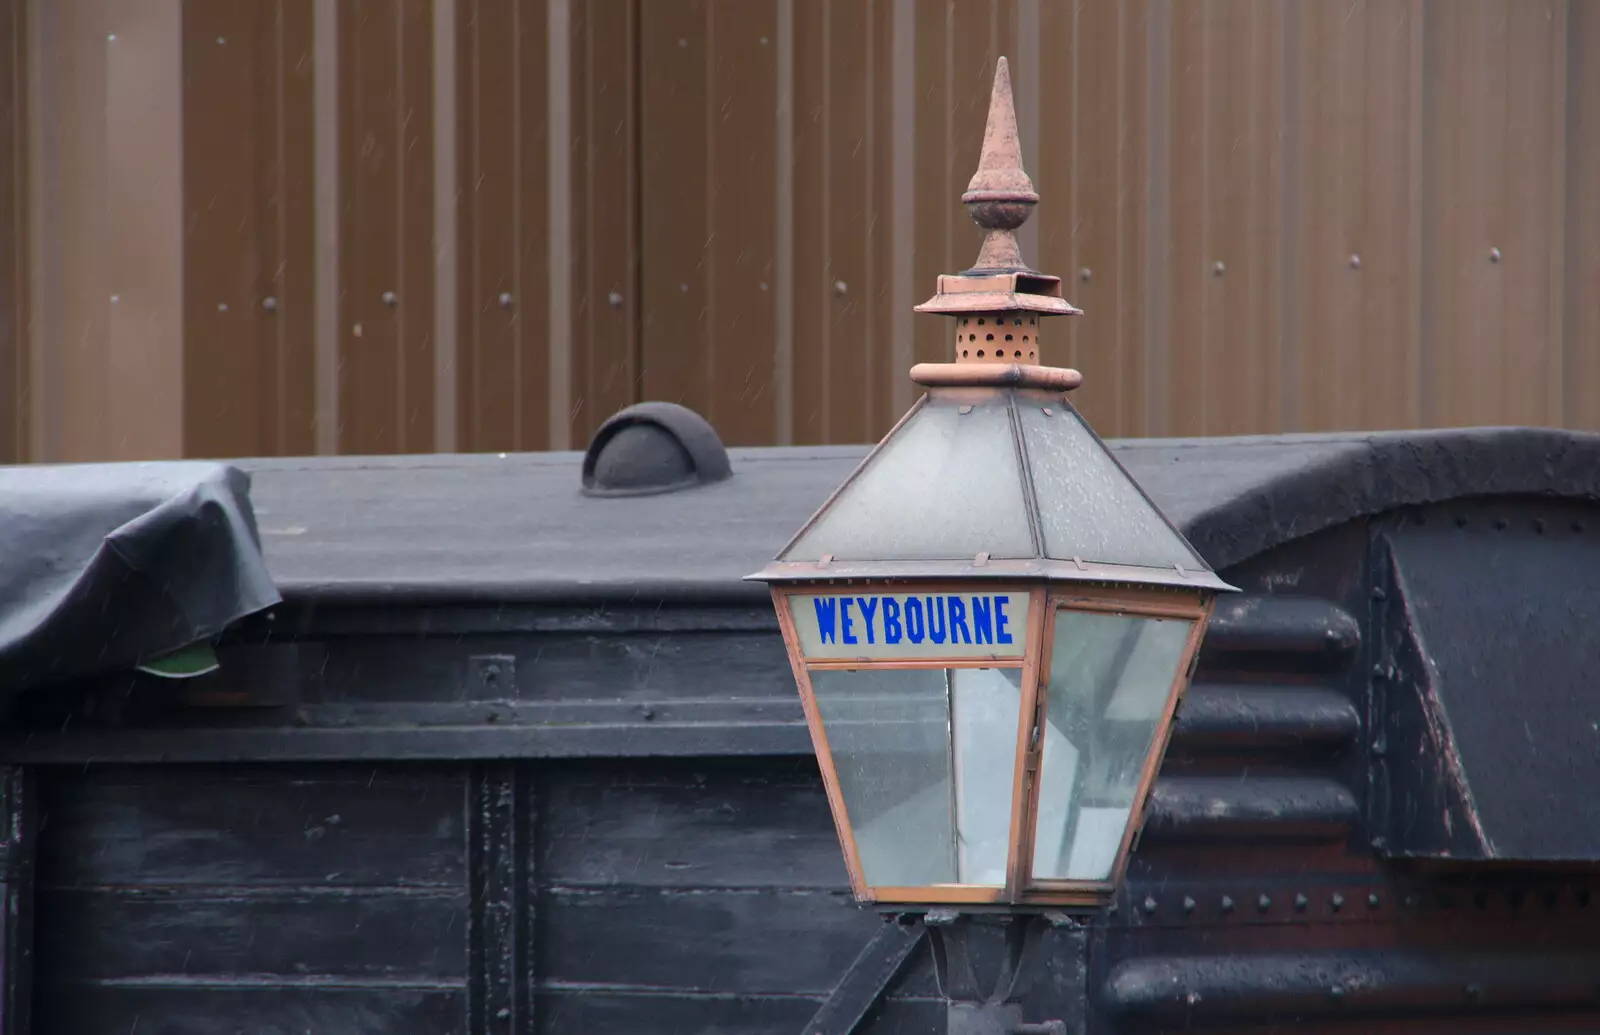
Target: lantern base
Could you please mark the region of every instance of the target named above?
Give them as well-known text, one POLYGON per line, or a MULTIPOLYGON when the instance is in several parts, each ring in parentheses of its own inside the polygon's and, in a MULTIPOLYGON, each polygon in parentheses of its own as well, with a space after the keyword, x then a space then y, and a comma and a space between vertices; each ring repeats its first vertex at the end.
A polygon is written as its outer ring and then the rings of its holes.
POLYGON ((1056 921, 1037 914, 993 914, 929 913, 923 919, 929 935, 939 990, 947 1001, 947 1035, 1068 1035, 1067 1024, 1058 1020, 1030 1023, 1023 1022, 1021 1000, 1032 983, 1039 960, 1039 948, 1044 932, 1056 921), (1004 928, 1005 950, 992 987, 986 995, 980 990, 969 949, 969 937, 974 923, 1001 924, 1004 928))

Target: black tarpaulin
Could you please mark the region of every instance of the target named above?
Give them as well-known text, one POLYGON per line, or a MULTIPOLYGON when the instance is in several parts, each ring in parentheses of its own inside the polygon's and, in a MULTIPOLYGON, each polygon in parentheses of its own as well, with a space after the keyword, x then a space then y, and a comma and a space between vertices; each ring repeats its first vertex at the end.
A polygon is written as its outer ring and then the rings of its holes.
POLYGON ((250 477, 237 468, 208 461, 0 467, 0 666, 0 708, 31 688, 130 667, 216 635, 237 619, 277 603, 281 598, 265 566, 249 497, 250 477))

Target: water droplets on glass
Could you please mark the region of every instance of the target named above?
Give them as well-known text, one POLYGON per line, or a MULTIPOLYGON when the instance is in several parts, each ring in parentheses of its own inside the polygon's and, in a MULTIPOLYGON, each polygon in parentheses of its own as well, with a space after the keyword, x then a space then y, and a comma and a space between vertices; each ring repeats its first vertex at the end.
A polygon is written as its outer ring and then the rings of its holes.
POLYGON ((1046 556, 1057 559, 1079 558, 1092 562, 1170 568, 1178 565, 1193 571, 1208 569, 1171 527, 1069 407, 1055 408, 1048 414, 1036 406, 1018 406, 1038 503, 1040 529, 1046 556))
POLYGON ((1007 400, 1000 398, 972 405, 932 397, 892 435, 857 477, 847 485, 782 559, 811 561, 828 554, 840 560, 970 559, 982 551, 997 559, 1033 557, 1034 551, 1007 400))

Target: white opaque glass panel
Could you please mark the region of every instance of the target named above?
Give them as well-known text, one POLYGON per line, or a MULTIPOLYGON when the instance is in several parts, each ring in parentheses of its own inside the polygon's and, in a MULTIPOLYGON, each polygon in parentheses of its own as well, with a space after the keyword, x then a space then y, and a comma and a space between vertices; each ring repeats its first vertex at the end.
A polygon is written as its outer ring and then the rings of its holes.
POLYGON ((1068 405, 1044 407, 1019 402, 1018 409, 1039 509, 1039 520, 1046 555, 1057 559, 1169 568, 1180 565, 1191 571, 1208 570, 1068 405))
POLYGON ((832 758, 838 784, 868 886, 919 886, 954 882, 957 877, 954 840, 948 683, 944 670, 861 669, 857 670, 812 670, 809 678, 832 758))
POLYGON ((1003 885, 1006 879, 1014 771, 1021 703, 1020 669, 956 669, 950 671, 955 767, 959 881, 964 884, 1003 885))
POLYGON ((1055 616, 1046 704, 1032 874, 1037 879, 1104 880, 1109 877, 1135 802, 1139 780, 1185 652, 1192 621, 1061 610, 1055 616))
POLYGON ((848 483, 800 539, 782 555, 785 560, 816 560, 825 555, 844 560, 970 559, 983 551, 998 559, 1035 556, 1009 407, 1003 397, 973 406, 933 397, 898 429, 854 480, 848 483))

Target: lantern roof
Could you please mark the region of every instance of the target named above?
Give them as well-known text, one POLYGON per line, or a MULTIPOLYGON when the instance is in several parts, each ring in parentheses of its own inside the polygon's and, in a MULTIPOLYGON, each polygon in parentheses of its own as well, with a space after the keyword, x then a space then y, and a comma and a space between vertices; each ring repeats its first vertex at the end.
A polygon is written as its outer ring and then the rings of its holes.
POLYGON ((1033 577, 1077 581, 1108 581, 1228 589, 1144 493, 1075 409, 1061 398, 1037 391, 1007 388, 979 397, 956 389, 935 389, 917 404, 759 577, 766 582, 851 577, 1033 577))
POLYGON ((938 279, 937 293, 916 311, 951 316, 955 331, 953 362, 913 366, 911 377, 929 391, 757 579, 768 582, 828 578, 969 577, 1030 578, 1171 585, 1210 590, 1231 589, 1210 570, 1063 396, 1083 381, 1078 371, 1041 365, 1040 321, 1045 317, 1081 312, 1061 297, 1061 281, 1026 265, 1015 235, 1040 199, 1022 164, 1008 63, 998 60, 978 169, 961 198, 985 236, 973 267, 938 279))

